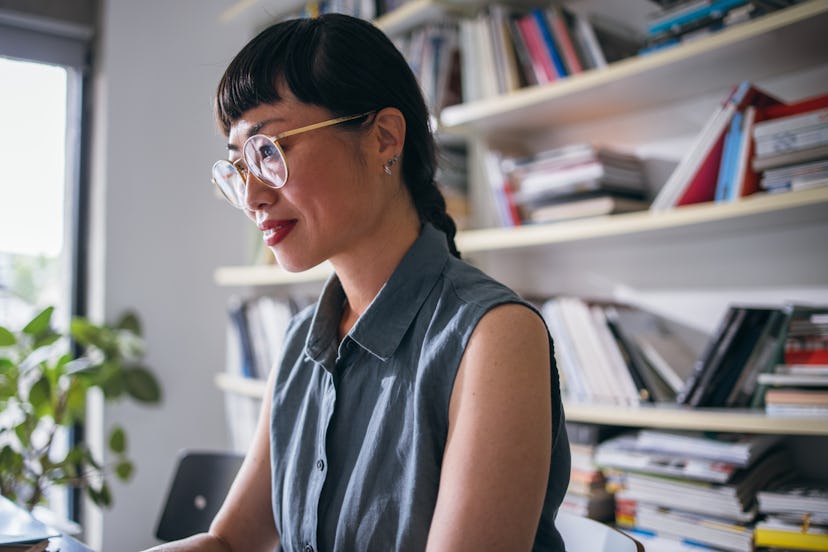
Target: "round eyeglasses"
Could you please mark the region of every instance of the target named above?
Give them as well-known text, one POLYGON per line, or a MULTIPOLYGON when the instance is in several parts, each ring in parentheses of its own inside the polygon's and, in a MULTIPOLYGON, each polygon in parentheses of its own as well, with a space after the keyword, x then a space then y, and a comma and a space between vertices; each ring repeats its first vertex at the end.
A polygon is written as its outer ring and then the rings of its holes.
POLYGON ((373 110, 365 113, 335 118, 283 132, 271 137, 260 134, 253 135, 244 142, 239 159, 234 162, 223 160, 216 161, 212 168, 212 180, 227 201, 236 208, 244 209, 246 205, 247 185, 248 172, 264 184, 275 189, 283 187, 287 182, 289 173, 285 153, 279 143, 281 139, 324 127, 332 126, 369 115, 373 110))

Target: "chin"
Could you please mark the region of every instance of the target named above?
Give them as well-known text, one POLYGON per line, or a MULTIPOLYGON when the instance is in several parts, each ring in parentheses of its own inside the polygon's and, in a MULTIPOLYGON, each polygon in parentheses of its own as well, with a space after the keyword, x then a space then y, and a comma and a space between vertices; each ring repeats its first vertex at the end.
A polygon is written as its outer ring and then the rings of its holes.
POLYGON ((299 273, 311 269, 325 261, 323 260, 315 260, 299 258, 291 255, 287 255, 282 252, 271 249, 279 267, 288 272, 295 273, 299 273))

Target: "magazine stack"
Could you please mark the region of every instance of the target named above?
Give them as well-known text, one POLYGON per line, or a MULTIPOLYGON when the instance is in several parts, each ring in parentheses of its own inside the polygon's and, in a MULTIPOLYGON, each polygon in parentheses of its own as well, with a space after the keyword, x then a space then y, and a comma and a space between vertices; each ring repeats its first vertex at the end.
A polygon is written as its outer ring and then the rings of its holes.
POLYGON ((779 436, 728 434, 715 435, 687 432, 670 432, 654 430, 641 430, 619 435, 603 442, 596 448, 595 463, 603 469, 608 480, 608 487, 615 492, 616 524, 633 532, 654 536, 662 540, 693 544, 732 552, 753 552, 753 527, 758 515, 757 492, 790 471, 791 466, 789 454, 780 444, 779 436))

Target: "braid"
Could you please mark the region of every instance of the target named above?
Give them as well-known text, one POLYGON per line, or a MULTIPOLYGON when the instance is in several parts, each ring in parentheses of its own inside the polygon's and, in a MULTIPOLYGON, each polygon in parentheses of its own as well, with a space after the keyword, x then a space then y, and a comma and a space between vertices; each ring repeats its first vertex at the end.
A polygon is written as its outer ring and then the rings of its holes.
POLYGON ((454 240, 457 231, 455 223, 451 217, 447 212, 445 199, 441 192, 433 181, 423 186, 418 186, 410 191, 412 191, 413 200, 419 216, 422 221, 429 222, 446 234, 448 246, 451 253, 458 258, 462 258, 454 240))

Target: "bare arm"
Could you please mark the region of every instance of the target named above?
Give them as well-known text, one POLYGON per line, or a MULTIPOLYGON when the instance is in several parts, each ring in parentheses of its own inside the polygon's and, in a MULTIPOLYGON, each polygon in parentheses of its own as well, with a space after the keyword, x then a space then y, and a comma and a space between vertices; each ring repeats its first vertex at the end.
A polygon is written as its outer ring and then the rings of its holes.
POLYGON ((548 478, 552 436, 549 347, 546 329, 539 317, 525 306, 511 304, 497 307, 485 315, 473 332, 461 363, 451 396, 448 435, 437 502, 426 549, 432 552, 475 550, 506 551, 530 550, 540 517, 548 478))
POLYGON ((223 504, 212 523, 209 532, 155 547, 148 552, 240 552, 271 551, 275 549, 279 541, 272 514, 271 493, 271 473, 269 437, 271 402, 276 370, 273 369, 268 379, 267 392, 264 398, 253 440, 243 463, 223 504))

